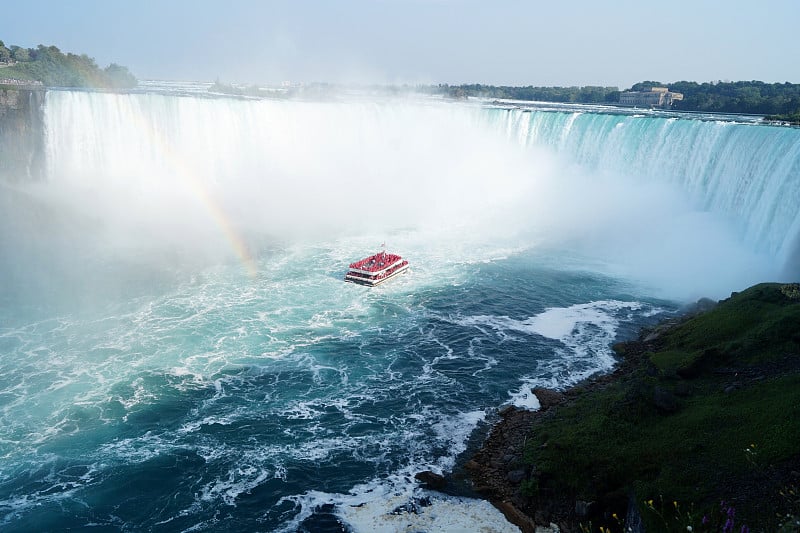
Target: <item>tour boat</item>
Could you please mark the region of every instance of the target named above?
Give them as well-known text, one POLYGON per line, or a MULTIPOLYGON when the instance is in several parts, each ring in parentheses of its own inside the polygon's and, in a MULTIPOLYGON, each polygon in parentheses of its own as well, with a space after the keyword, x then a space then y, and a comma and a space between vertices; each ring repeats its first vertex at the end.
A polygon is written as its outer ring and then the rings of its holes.
POLYGON ((345 281, 370 286, 375 286, 404 272, 409 269, 409 262, 398 255, 382 251, 349 265, 349 269, 345 277, 345 281))

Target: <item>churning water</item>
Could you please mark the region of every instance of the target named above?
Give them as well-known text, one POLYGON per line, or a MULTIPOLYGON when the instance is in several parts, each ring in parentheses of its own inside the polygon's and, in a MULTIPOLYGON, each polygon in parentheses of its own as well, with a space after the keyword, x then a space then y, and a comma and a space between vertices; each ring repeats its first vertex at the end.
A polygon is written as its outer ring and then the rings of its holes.
POLYGON ((67 529, 181 531, 391 531, 514 530, 486 501, 426 492, 412 480, 418 470, 448 471, 505 402, 536 408, 531 385, 562 387, 615 364, 609 346, 698 296, 718 296, 791 271, 800 218, 800 131, 793 129, 669 116, 628 116, 601 111, 496 109, 408 100, 315 102, 253 101, 156 94, 48 93, 45 106, 48 180, 4 188, 0 237, 0 526, 5 532, 67 529), (382 242, 411 261, 412 272, 373 290, 341 282, 348 263, 376 251, 382 242))

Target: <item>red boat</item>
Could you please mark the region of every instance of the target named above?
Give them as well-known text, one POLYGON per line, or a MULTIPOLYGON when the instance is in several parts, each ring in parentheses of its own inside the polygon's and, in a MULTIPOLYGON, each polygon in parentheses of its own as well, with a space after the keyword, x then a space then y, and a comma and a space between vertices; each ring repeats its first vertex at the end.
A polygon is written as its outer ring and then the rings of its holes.
POLYGON ((345 281, 370 286, 375 286, 404 272, 409 269, 409 263, 400 256, 383 251, 348 265, 349 269, 345 277, 345 281))

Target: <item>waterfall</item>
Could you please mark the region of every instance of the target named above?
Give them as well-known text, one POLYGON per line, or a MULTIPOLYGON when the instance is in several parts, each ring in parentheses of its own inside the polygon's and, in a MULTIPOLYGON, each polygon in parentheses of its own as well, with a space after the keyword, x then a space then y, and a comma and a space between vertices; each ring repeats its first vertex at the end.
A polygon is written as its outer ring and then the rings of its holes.
POLYGON ((770 253, 782 265, 795 259, 800 231, 800 129, 725 120, 703 120, 674 116, 625 115, 593 112, 562 112, 494 109, 490 111, 494 125, 511 140, 526 146, 545 146, 574 162, 595 171, 632 176, 637 179, 676 184, 702 208, 729 218, 739 227, 743 239, 755 249, 770 253))
MULTIPOLYGON (((157 94, 114 94, 51 90, 45 100, 46 158, 50 182, 67 182, 83 188, 122 188, 126 202, 163 203, 165 211, 175 207, 167 200, 188 190, 202 209, 238 218, 239 225, 286 227, 291 218, 293 230, 311 223, 319 231, 364 227, 352 215, 367 204, 385 215, 379 220, 406 222, 468 220, 475 213, 498 212, 535 179, 536 158, 513 160, 512 152, 547 153, 605 179, 623 178, 629 182, 666 185, 684 193, 700 211, 711 213, 731 224, 748 249, 767 256, 794 276, 797 272, 800 225, 800 129, 725 120, 690 118, 686 115, 627 115, 589 109, 576 111, 508 109, 400 101, 305 102, 211 98, 157 94), (294 214, 310 210, 316 216, 301 220, 294 214)), ((557 201, 568 201, 568 195, 557 195, 557 201)), ((642 201, 633 194, 629 202, 642 201)))

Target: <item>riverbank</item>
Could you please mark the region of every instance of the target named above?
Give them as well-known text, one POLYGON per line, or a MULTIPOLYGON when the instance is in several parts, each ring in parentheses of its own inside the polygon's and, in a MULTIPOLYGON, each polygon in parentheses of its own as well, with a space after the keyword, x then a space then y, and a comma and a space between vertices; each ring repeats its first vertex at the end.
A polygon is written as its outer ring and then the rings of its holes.
POLYGON ((556 524, 561 531, 580 531, 585 528, 667 530, 718 531, 729 513, 735 513, 734 521, 756 530, 777 531, 788 515, 800 514, 800 501, 789 494, 800 484, 800 371, 800 285, 760 284, 720 302, 717 306, 643 332, 639 339, 613 347, 621 360, 615 370, 565 391, 533 390, 543 407, 537 412, 506 408, 481 448, 464 466, 473 486, 524 531, 534 531, 537 525, 556 524))

